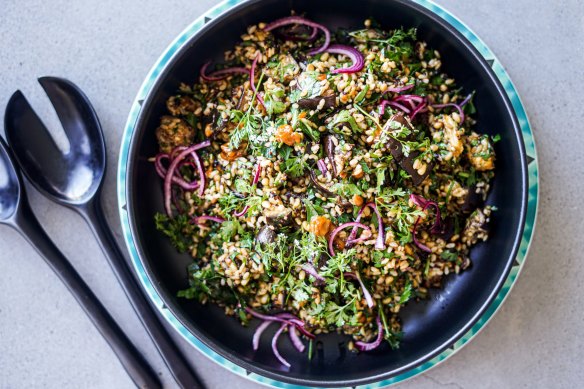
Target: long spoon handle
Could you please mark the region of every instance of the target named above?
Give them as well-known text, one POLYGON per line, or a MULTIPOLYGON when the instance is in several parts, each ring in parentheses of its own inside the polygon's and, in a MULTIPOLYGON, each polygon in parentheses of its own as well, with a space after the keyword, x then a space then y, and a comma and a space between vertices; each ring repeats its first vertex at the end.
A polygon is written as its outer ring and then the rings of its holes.
POLYGON ((193 372, 181 353, 164 328, 146 299, 120 249, 107 223, 99 199, 88 206, 83 214, 94 233, 113 271, 140 319, 174 378, 181 387, 187 389, 201 389, 205 387, 193 372))
POLYGON ((88 316, 110 346, 137 387, 142 388, 162 388, 157 377, 140 353, 126 336, 118 325, 71 264, 47 235, 26 203, 22 203, 19 214, 12 226, 23 235, 44 259, 73 295, 88 316))

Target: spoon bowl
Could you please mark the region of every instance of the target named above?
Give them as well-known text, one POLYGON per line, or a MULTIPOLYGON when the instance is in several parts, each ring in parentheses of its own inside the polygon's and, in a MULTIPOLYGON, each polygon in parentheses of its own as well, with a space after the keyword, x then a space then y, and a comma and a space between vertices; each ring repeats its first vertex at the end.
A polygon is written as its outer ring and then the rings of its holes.
POLYGON ((21 191, 19 178, 16 172, 16 168, 13 164, 11 159, 9 156, 9 151, 7 146, 2 138, 0 138, 0 223, 6 223, 12 219, 18 209, 20 194, 21 191))
POLYGON ((77 205, 89 202, 100 190, 106 165, 105 143, 98 118, 87 98, 79 88, 69 81, 53 77, 43 77, 38 80, 52 103, 62 124, 70 146, 67 153, 60 149, 43 123, 20 91, 15 92, 9 101, 6 113, 6 133, 8 141, 13 149, 20 165, 37 188, 58 202, 68 205, 77 205))

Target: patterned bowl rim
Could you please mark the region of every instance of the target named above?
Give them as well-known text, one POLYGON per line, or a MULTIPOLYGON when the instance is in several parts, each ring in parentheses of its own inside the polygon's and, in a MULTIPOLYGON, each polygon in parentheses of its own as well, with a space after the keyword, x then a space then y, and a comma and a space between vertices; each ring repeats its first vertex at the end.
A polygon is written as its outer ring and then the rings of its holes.
MULTIPOLYGON (((451 13, 430 0, 412 0, 441 18, 461 33, 476 49, 491 67, 506 93, 515 112, 522 134, 528 165, 528 194, 525 224, 519 248, 511 269, 499 292, 476 323, 450 347, 431 359, 418 366, 390 378, 359 386, 359 388, 378 388, 388 386, 411 378, 434 367, 457 352, 480 332, 499 309, 511 290, 524 264, 533 236, 538 205, 539 184, 537 155, 533 135, 526 112, 515 87, 506 71, 494 54, 474 32, 451 13)), ((136 124, 141 105, 163 68, 190 38, 201 30, 205 24, 247 0, 225 0, 203 14, 184 30, 168 47, 150 71, 134 100, 123 134, 119 159, 117 183, 119 212, 122 224, 123 235, 135 270, 144 289, 163 317, 192 345, 204 355, 232 372, 258 383, 278 388, 306 388, 302 386, 282 382, 250 372, 225 358, 205 345, 190 332, 164 304, 146 273, 145 268, 138 254, 130 227, 130 219, 127 210, 127 169, 131 140, 136 129, 136 124)))

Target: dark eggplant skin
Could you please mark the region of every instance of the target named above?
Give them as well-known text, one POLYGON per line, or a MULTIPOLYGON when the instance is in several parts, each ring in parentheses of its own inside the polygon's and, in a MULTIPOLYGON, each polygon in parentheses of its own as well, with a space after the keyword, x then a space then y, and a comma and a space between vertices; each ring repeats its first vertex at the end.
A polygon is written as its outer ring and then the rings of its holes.
POLYGON ((276 233, 271 227, 266 225, 267 226, 262 227, 257 233, 255 238, 256 242, 260 244, 260 245, 269 244, 275 242, 276 238, 276 233))
POLYGON ((468 192, 464 202, 461 208, 461 211, 466 214, 472 213, 475 209, 480 208, 483 204, 484 200, 482 194, 476 192, 476 187, 477 186, 473 185, 468 188, 468 192))
POLYGON ((453 217, 448 216, 444 218, 443 217, 442 227, 440 231, 436 234, 435 235, 440 238, 447 242, 451 239, 455 232, 455 223, 453 217))
POLYGON ((266 218, 266 223, 278 229, 290 225, 292 221, 292 210, 289 208, 275 208, 271 210, 264 210, 263 214, 266 218))
POLYGON ((314 173, 311 169, 309 172, 311 181, 317 191, 318 191, 323 195, 329 197, 334 197, 337 199, 337 203, 345 212, 349 212, 353 210, 353 205, 336 194, 323 187, 317 180, 314 173))
MULTIPOLYGON (((419 151, 413 151, 407 156, 403 153, 402 144, 397 140, 390 137, 388 141, 390 153, 398 164, 404 170, 412 177, 412 181, 415 186, 420 185, 431 172, 433 168, 433 163, 428 165, 423 175, 418 174, 417 170, 413 166, 415 159, 420 153, 419 151)), ((389 121, 390 122, 394 121, 406 126, 411 126, 404 117, 401 112, 392 117, 389 121)))
POLYGON ((317 190, 323 195, 329 197, 336 197, 337 195, 322 186, 317 180, 315 174, 313 170, 309 170, 309 173, 311 181, 315 188, 317 190))
POLYGON ((298 106, 303 109, 315 110, 319 107, 320 101, 324 99, 325 101, 324 105, 321 109, 326 109, 335 108, 337 104, 336 99, 336 95, 332 95, 330 96, 320 96, 313 98, 303 98, 298 101, 298 106))
POLYGON ((415 151, 410 153, 407 157, 398 162, 403 169, 412 177, 412 181, 415 186, 421 184, 424 180, 431 172, 433 168, 433 163, 428 164, 426 170, 423 175, 418 174, 417 170, 413 168, 413 164, 416 157, 420 154, 418 151, 415 151))

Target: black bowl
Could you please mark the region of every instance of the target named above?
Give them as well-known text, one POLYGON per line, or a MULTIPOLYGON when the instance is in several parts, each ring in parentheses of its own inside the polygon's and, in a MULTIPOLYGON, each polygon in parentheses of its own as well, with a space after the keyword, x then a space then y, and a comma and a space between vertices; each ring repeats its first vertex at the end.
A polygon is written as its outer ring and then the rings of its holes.
POLYGON ((426 362, 450 347, 477 322, 498 293, 509 272, 516 254, 524 226, 527 194, 527 166, 520 126, 505 92, 489 65, 471 44, 455 28, 427 9, 413 2, 404 0, 362 0, 358 1, 324 0, 251 0, 233 7, 219 17, 210 21, 179 48, 163 69, 155 69, 153 84, 143 102, 129 146, 126 188, 130 231, 140 260, 150 281, 163 303, 193 335, 218 354, 249 371, 283 382, 311 386, 352 386, 394 377, 426 362), (242 327, 236 319, 226 317, 221 309, 176 297, 177 291, 188 286, 186 266, 192 261, 188 255, 179 255, 164 236, 155 229, 153 218, 155 212, 164 212, 161 182, 148 159, 157 153, 154 132, 161 116, 165 114, 165 100, 175 93, 180 82, 194 83, 202 63, 210 59, 221 59, 223 51, 231 47, 249 25, 289 15, 292 9, 330 27, 361 28, 364 18, 373 17, 386 28, 417 27, 419 37, 441 53, 444 70, 469 92, 476 91, 478 131, 490 134, 501 134, 501 141, 496 144, 497 168, 488 203, 496 205, 498 210, 492 219, 490 240, 475 247, 471 254, 473 265, 469 270, 448 279, 443 289, 433 291, 430 300, 410 304, 402 313, 404 336, 400 349, 393 352, 386 344, 372 352, 357 354, 345 351, 347 337, 334 334, 319 337, 317 351, 312 361, 308 361, 306 354, 297 353, 288 342, 281 342, 280 350, 293 366, 290 370, 283 367, 273 355, 266 335, 257 353, 252 350, 251 339, 255 322, 248 328, 242 327))

